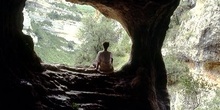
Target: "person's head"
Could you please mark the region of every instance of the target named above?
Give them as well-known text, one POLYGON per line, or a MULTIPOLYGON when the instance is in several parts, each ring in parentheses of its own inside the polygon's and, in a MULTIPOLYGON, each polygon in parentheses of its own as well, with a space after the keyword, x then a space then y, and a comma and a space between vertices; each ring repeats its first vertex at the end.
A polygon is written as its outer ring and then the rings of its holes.
POLYGON ((109 46, 109 42, 104 42, 103 45, 104 49, 107 50, 109 46))

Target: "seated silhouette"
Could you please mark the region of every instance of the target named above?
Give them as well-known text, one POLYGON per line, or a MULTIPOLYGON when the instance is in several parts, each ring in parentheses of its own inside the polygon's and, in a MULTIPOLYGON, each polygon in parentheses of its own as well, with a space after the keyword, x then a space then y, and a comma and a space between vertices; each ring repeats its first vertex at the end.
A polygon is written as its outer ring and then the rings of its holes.
POLYGON ((109 42, 104 42, 103 45, 103 50, 99 51, 96 57, 96 61, 95 66, 96 70, 102 73, 107 72, 112 72, 114 71, 113 64, 113 60, 112 53, 107 50, 109 46, 109 42))

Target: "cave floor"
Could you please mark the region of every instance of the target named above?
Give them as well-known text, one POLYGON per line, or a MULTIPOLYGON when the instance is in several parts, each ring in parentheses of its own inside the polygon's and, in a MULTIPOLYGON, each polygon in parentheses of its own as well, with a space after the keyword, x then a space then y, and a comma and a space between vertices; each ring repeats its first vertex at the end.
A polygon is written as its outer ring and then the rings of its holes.
POLYGON ((36 90, 40 95, 38 106, 46 110, 50 109, 57 110, 63 109, 61 110, 134 110, 136 101, 131 97, 131 91, 130 82, 132 78, 131 76, 126 76, 118 75, 115 73, 107 74, 99 73, 93 70, 87 70, 80 68, 74 68, 62 65, 58 65, 44 64, 46 70, 38 75, 37 80, 34 81, 38 86, 36 90))

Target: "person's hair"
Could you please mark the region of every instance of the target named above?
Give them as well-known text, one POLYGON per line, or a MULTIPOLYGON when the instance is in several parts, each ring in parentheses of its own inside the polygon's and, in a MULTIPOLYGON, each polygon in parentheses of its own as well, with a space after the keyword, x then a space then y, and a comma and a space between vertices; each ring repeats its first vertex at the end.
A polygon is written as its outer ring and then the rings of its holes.
POLYGON ((104 49, 107 49, 109 46, 109 42, 104 42, 103 45, 104 49))

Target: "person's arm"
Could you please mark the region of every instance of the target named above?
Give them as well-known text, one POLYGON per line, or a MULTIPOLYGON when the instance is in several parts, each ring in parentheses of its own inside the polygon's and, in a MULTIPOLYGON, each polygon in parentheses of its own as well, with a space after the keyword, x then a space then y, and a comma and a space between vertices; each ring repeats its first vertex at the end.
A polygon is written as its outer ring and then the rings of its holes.
POLYGON ((96 70, 98 70, 100 63, 100 52, 98 52, 96 59, 96 70))
POLYGON ((112 53, 110 53, 111 63, 112 65, 113 63, 113 58, 112 53))
POLYGON ((97 62, 96 69, 97 71, 98 69, 98 68, 100 64, 101 63, 97 62))

